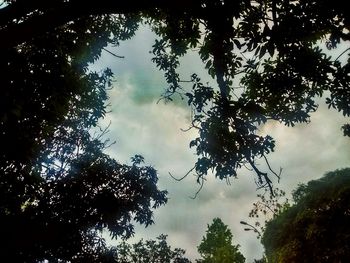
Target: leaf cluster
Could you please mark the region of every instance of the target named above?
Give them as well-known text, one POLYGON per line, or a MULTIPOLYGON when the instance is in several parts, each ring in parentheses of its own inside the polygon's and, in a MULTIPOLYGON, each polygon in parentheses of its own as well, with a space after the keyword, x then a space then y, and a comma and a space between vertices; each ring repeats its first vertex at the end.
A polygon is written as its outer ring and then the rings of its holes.
POLYGON ((136 243, 131 245, 125 242, 120 244, 114 248, 115 254, 115 262, 126 263, 131 263, 135 262, 144 263, 152 262, 157 263, 190 263, 190 261, 184 256, 185 250, 179 248, 171 249, 167 242, 167 236, 162 234, 155 240, 141 240, 136 243))
POLYGON ((325 262, 346 261, 349 257, 349 222, 350 174, 350 169, 343 169, 327 173, 324 177, 299 186, 293 193, 295 204, 278 215, 268 222, 262 240, 269 262, 308 262, 312 261, 325 262))
POLYGON ((224 224, 220 218, 215 218, 212 223, 208 227, 206 234, 203 238, 202 241, 198 247, 198 251, 202 258, 195 262, 202 263, 212 263, 245 262, 244 256, 240 253, 239 249, 239 245, 232 245, 233 236, 228 226, 224 224))
POLYGON ((133 225, 135 221, 146 226, 153 223, 153 209, 167 202, 166 191, 159 191, 157 184, 157 171, 151 166, 141 166, 143 159, 139 156, 134 157, 132 165, 121 164, 107 155, 102 151, 112 143, 102 138, 109 128, 101 129, 98 124, 98 120, 106 115, 107 89, 111 86, 112 72, 108 69, 101 72, 94 72, 89 69, 89 64, 99 58, 103 47, 131 36, 136 29, 129 21, 129 16, 107 16, 103 15, 80 18, 10 49, 0 51, 2 58, 0 63, 2 94, 0 102, 0 215, 2 244, 1 249, 2 259, 17 262, 36 262, 45 260, 67 262, 108 262, 108 250, 101 232, 107 229, 114 238, 120 237, 127 238, 134 234, 133 225), (92 127, 98 132, 93 134, 92 127))

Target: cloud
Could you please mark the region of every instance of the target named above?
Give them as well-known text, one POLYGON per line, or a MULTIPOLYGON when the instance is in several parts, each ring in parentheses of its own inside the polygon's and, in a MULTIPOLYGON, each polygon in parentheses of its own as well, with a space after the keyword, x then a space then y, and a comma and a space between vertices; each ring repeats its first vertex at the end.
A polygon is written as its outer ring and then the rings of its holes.
POLYGON ((275 152, 270 157, 275 165, 280 165, 284 169, 282 181, 283 186, 289 189, 296 187, 297 183, 304 182, 320 177, 327 172, 350 165, 350 142, 347 137, 344 137, 340 128, 347 120, 340 114, 334 110, 329 110, 324 103, 320 103, 320 106, 317 112, 311 114, 311 124, 300 124, 295 127, 288 127, 275 123, 268 124, 262 129, 271 135, 275 138, 277 143, 275 152))
MULTIPOLYGON (((184 103, 156 103, 165 85, 162 75, 150 61, 151 56, 148 52, 155 36, 148 30, 143 29, 131 40, 112 51, 126 57, 124 60, 118 60, 105 53, 99 62, 92 67, 96 69, 109 66, 117 76, 115 86, 110 92, 111 113, 101 123, 106 125, 111 121, 109 137, 118 141, 107 151, 117 160, 128 163, 134 154, 141 154, 146 158, 146 163, 152 165, 158 170, 160 181, 160 189, 168 189, 170 199, 167 205, 155 211, 155 224, 146 229, 138 225, 135 238, 131 242, 143 238, 154 238, 162 233, 169 234, 168 240, 173 247, 180 247, 187 250, 187 255, 193 259, 199 257, 196 251, 209 222, 216 217, 220 217, 231 229, 234 236, 234 242, 241 245, 241 250, 249 262, 261 257, 263 249, 253 233, 244 231, 238 221, 246 220, 257 194, 253 173, 247 170, 241 170, 237 179, 233 179, 230 186, 212 176, 208 178, 204 187, 196 199, 191 199, 199 187, 194 176, 190 175, 181 182, 177 182, 169 177, 169 172, 178 177, 185 175, 188 170, 192 168, 196 160, 195 152, 188 147, 191 140, 196 137, 196 131, 182 132, 180 128, 187 128, 190 110, 184 103)), ((279 167, 283 168, 282 179, 278 187, 287 191, 294 189, 298 183, 321 177, 325 172, 348 166, 350 162, 350 141, 342 136, 341 125, 347 121, 336 112, 329 110, 322 104, 319 110, 311 116, 312 124, 302 124, 292 128, 273 122, 260 127, 261 133, 271 135, 276 141, 276 151, 268 156, 270 163, 277 172, 279 167)), ((183 59, 183 67, 181 71, 184 78, 194 72, 206 75, 203 67, 198 65, 198 58, 193 53, 183 59)), ((267 169, 261 160, 259 168, 267 169)))
MULTIPOLYGON (((173 246, 185 248, 190 258, 198 258, 196 248, 205 232, 207 225, 215 217, 220 217, 225 223, 229 225, 234 235, 234 242, 239 243, 243 254, 251 261, 261 256, 263 250, 253 233, 244 231, 238 221, 246 220, 257 194, 254 182, 254 174, 246 170, 239 171, 239 179, 233 179, 231 187, 213 177, 209 177, 203 189, 195 200, 191 199, 199 187, 194 176, 190 175, 180 183, 175 181, 168 176, 169 171, 176 177, 182 177, 193 165, 196 159, 193 151, 188 148, 190 140, 196 136, 195 132, 182 132, 180 128, 186 128, 189 110, 172 104, 156 103, 155 99, 152 103, 138 104, 129 95, 129 89, 127 85, 123 90, 114 89, 111 94, 111 99, 113 111, 105 121, 112 120, 111 135, 117 138, 117 143, 110 151, 111 155, 123 162, 128 162, 130 156, 139 153, 145 157, 147 163, 155 166, 159 173, 160 181, 160 188, 168 190, 170 199, 167 205, 155 211, 155 225, 148 228, 138 227, 134 241, 143 238, 154 238, 162 233, 169 234, 168 240, 173 246)), ((288 191, 294 189, 299 182, 306 182, 311 179, 318 178, 328 171, 346 166, 350 163, 349 146, 349 141, 341 135, 340 127, 344 120, 336 113, 321 107, 319 111, 312 116, 312 123, 308 125, 299 125, 293 128, 274 123, 267 124, 261 130, 273 136, 277 141, 276 151, 269 156, 270 163, 277 171, 280 166, 284 169, 280 185, 277 186, 288 191)))
MULTIPOLYGON (((225 182, 209 177, 203 189, 195 200, 190 198, 195 194, 199 187, 194 176, 190 175, 181 182, 177 182, 168 175, 170 171, 175 177, 182 177, 194 164, 196 157, 193 151, 188 147, 190 140, 196 136, 195 131, 183 132, 179 129, 188 127, 188 121, 189 109, 170 104, 157 103, 140 104, 134 101, 130 96, 129 92, 133 87, 127 85, 122 89, 114 88, 111 92, 112 113, 104 120, 105 126, 110 120, 112 123, 109 136, 118 142, 108 150, 111 155, 122 162, 129 162, 129 158, 135 154, 141 154, 146 158, 146 162, 152 165, 158 170, 160 179, 160 188, 168 190, 170 199, 167 205, 155 211, 155 225, 148 228, 138 227, 134 241, 143 238, 154 238, 162 233, 168 234, 170 243, 174 246, 185 248, 191 258, 198 258, 196 248, 205 232, 207 224, 215 217, 221 217, 225 223, 230 225, 235 237, 235 242, 242 244, 242 251, 246 248, 244 238, 249 243, 252 236, 242 231, 238 222, 246 217, 249 212, 251 204, 255 197, 255 188, 252 174, 243 171, 240 179, 232 180, 232 186, 228 186, 225 182)), ((254 253, 258 250, 255 246, 254 253)), ((252 253, 250 250, 245 253, 252 253)))
MULTIPOLYGON (((110 46, 106 49, 116 54, 124 57, 123 59, 117 58, 105 51, 102 52, 101 58, 90 67, 93 70, 99 71, 107 67, 111 68, 115 75, 115 84, 118 88, 122 89, 126 86, 130 85, 135 88, 129 89, 129 95, 135 103, 150 103, 154 100, 158 100, 163 92, 167 89, 168 85, 165 80, 163 71, 159 71, 155 63, 151 62, 153 55, 151 52, 153 44, 158 37, 147 26, 141 26, 134 37, 130 40, 122 42, 116 47, 110 46)), ((178 69, 180 80, 185 80, 181 84, 184 88, 190 90, 192 83, 186 83, 190 78, 192 74, 196 73, 201 79, 202 83, 208 83, 215 86, 215 82, 208 74, 197 52, 189 51, 186 55, 180 58, 180 66, 178 69)), ((186 101, 181 100, 178 96, 173 97, 175 104, 183 107, 186 106, 186 101)))

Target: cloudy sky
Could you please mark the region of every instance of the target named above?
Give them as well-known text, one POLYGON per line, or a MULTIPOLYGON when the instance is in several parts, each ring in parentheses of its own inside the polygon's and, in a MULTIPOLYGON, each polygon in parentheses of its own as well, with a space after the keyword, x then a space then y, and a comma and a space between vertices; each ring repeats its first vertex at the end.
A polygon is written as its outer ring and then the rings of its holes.
MULTIPOLYGON (((241 245, 241 251, 250 263, 255 258, 260 258, 263 252, 263 248, 253 233, 244 231, 239 221, 248 219, 248 215, 257 194, 253 173, 247 170, 240 171, 238 179, 232 180, 231 186, 210 176, 196 199, 191 199, 199 187, 194 176, 190 175, 182 181, 178 182, 169 177, 169 172, 178 177, 183 176, 194 165, 196 158, 193 150, 189 149, 189 141, 197 136, 194 131, 184 132, 180 130, 189 127, 190 109, 182 102, 164 104, 162 101, 157 103, 166 85, 163 76, 150 61, 152 56, 149 52, 155 37, 148 29, 142 28, 132 40, 123 43, 117 48, 110 47, 109 50, 126 58, 119 59, 105 52, 93 68, 98 70, 109 66, 115 74, 114 86, 110 93, 110 112, 102 122, 105 126, 111 121, 109 137, 117 143, 107 150, 113 157, 122 162, 130 163, 130 157, 136 154, 144 155, 147 164, 155 167, 159 171, 160 188, 169 190, 169 203, 155 211, 155 224, 147 229, 137 226, 135 236, 131 242, 143 239, 155 239, 160 233, 168 234, 168 241, 172 246, 186 249, 186 255, 192 259, 198 258, 197 247, 205 233, 208 224, 216 217, 220 217, 230 228, 234 236, 234 242, 241 245)), ((328 171, 350 166, 350 141, 342 136, 341 125, 347 121, 338 113, 321 104, 318 111, 312 115, 311 124, 290 128, 277 123, 269 123, 261 127, 260 131, 271 135, 277 142, 275 152, 269 156, 270 164, 278 171, 281 166, 283 170, 281 182, 275 186, 289 192, 296 187, 298 183, 318 178, 328 171)), ((189 79, 190 75, 195 72, 204 77, 203 81, 211 81, 206 74, 196 54, 192 53, 183 59, 181 71, 183 79, 189 79)))

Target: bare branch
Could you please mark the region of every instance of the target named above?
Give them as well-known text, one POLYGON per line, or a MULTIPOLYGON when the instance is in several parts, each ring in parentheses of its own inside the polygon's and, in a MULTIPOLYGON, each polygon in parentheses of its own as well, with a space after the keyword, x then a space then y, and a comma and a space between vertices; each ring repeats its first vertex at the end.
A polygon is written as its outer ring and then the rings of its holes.
POLYGON ((270 192, 273 197, 274 195, 273 191, 272 182, 270 178, 269 178, 267 173, 265 172, 260 171, 256 166, 252 160, 248 159, 248 161, 251 166, 258 176, 260 187, 260 188, 267 187, 268 187, 270 192))
POLYGON ((350 50, 350 48, 348 48, 342 52, 335 60, 335 61, 339 61, 337 60, 348 51, 350 50))
POLYGON ((277 10, 276 6, 277 6, 276 0, 272 0, 272 13, 273 21, 275 26, 278 26, 277 16, 277 12, 276 8, 277 10))
POLYGON ((254 226, 244 221, 240 221, 240 224, 248 226, 250 228, 246 228, 243 230, 248 231, 252 230, 256 233, 257 233, 259 239, 262 235, 262 233, 254 226))
POLYGON ((194 128, 195 127, 191 126, 190 127, 185 129, 182 128, 180 129, 182 132, 186 132, 194 128))
POLYGON ((197 191, 193 197, 189 197, 192 199, 196 199, 199 193, 202 189, 203 188, 205 179, 204 180, 203 176, 199 177, 201 178, 201 183, 200 187, 197 191))
POLYGON ((183 177, 179 178, 174 177, 169 171, 169 175, 172 176, 170 177, 177 181, 181 181, 189 175, 195 168, 195 166, 189 170, 183 177))
POLYGON ((280 166, 280 171, 278 175, 273 169, 272 169, 268 160, 264 154, 263 156, 268 167, 271 172, 278 178, 278 182, 280 181, 280 177, 282 172, 282 168, 280 166))
POLYGON ((105 48, 102 48, 103 50, 115 57, 120 58, 124 58, 126 57, 122 56, 117 55, 114 53, 110 51, 105 48))
POLYGON ((230 177, 227 177, 225 178, 226 182, 227 185, 231 185, 230 177))
POLYGON ((94 136, 97 135, 95 136, 97 137, 93 138, 99 140, 100 139, 109 132, 109 129, 111 125, 111 120, 108 125, 103 129, 100 127, 99 126, 100 132, 100 134, 96 135, 96 134, 95 132, 94 136))

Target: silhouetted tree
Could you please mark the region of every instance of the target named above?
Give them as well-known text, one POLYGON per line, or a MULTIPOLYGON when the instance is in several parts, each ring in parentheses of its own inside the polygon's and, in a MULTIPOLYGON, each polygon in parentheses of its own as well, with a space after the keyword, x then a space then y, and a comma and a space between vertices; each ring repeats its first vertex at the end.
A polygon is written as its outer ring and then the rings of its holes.
POLYGON ((245 258, 239 251, 239 245, 232 245, 233 236, 228 226, 224 224, 220 218, 215 218, 212 223, 208 227, 206 234, 203 238, 202 241, 198 247, 198 251, 202 258, 195 262, 202 263, 238 263, 245 262, 245 258))
POLYGON ((153 223, 152 210, 166 202, 166 192, 157 189, 157 174, 155 169, 149 166, 140 166, 144 159, 140 156, 133 157, 131 165, 121 164, 102 152, 111 142, 103 140, 105 129, 99 132, 98 119, 105 115, 106 89, 111 85, 110 81, 112 74, 109 69, 99 73, 90 71, 88 65, 98 58, 102 47, 111 41, 111 31, 118 40, 129 37, 133 31, 129 19, 125 17, 114 20, 102 17, 87 17, 64 25, 19 45, 1 51, 0 69, 2 93, 0 100, 0 228, 1 241, 0 252, 1 262, 37 262, 41 260, 72 262, 101 262, 107 260, 108 250, 101 235, 103 230, 108 230, 113 237, 127 238, 133 234, 133 220, 145 225, 153 223), (128 22, 127 32, 122 26, 128 22))
POLYGON ((118 245, 115 249, 115 262, 124 263, 157 263, 155 262, 164 263, 191 263, 188 259, 184 257, 185 250, 179 248, 171 249, 167 242, 167 235, 161 235, 155 240, 141 240, 136 243, 131 245, 125 242, 118 245))
MULTIPOLYGON (((266 157, 274 148, 275 142, 270 136, 257 133, 257 126, 271 120, 275 120, 292 126, 299 122, 310 122, 309 113, 317 109, 316 98, 326 94, 326 103, 346 115, 350 115, 349 88, 349 61, 345 57, 349 52, 350 18, 346 3, 340 0, 277 1, 273 0, 261 1, 204 0, 172 1, 151 0, 142 2, 101 0, 97 4, 79 0, 56 0, 49 3, 42 0, 7 0, 8 5, 0 10, 0 38, 5 40, 0 43, 1 51, 6 54, 17 54, 21 46, 36 45, 49 47, 42 38, 49 35, 55 36, 57 30, 65 31, 70 37, 60 46, 71 47, 81 55, 98 55, 107 43, 114 43, 131 36, 142 17, 159 36, 154 45, 154 62, 165 74, 169 87, 163 96, 168 99, 178 93, 187 99, 194 112, 191 128, 198 129, 199 137, 193 140, 189 146, 196 148, 198 159, 192 171, 197 174, 199 182, 203 183, 208 171, 214 171, 217 177, 224 179, 237 175, 237 169, 246 166, 251 167, 257 175, 258 187, 267 186, 272 192, 272 182, 269 174, 280 175, 272 170, 266 157), (217 80, 217 87, 210 87, 202 83, 200 77, 196 75, 191 76, 192 87, 186 87, 176 70, 179 64, 179 58, 190 49, 197 50, 210 75, 217 80), (325 49, 339 49, 340 55, 336 58, 326 55, 325 49), (266 161, 268 167, 265 171, 255 165, 259 157, 266 161), (323 50, 320 45, 327 46, 323 50)), ((344 135, 349 135, 349 125, 343 125, 344 135)))
POLYGON ((324 177, 299 186, 293 193, 294 205, 284 211, 267 223, 265 231, 263 235, 262 242, 265 248, 268 262, 347 262, 350 257, 350 228, 349 224, 350 216, 350 168, 327 173, 324 177))
MULTIPOLYGON (((93 261, 104 251, 103 239, 99 238, 98 231, 108 228, 114 236, 128 237, 132 232, 131 218, 147 225, 152 222, 152 209, 166 202, 165 192, 158 191, 156 171, 151 167, 140 167, 141 158, 136 156, 132 165, 120 164, 102 152, 107 145, 99 135, 93 136, 90 131, 105 114, 106 91, 112 74, 110 70, 102 72, 90 72, 88 65, 96 60, 107 45, 117 45, 121 41, 132 37, 141 22, 147 23, 159 37, 153 46, 154 62, 164 73, 169 86, 163 97, 171 100, 175 93, 187 99, 193 111, 192 128, 198 129, 199 136, 191 142, 190 147, 195 147, 198 159, 192 170, 198 177, 198 182, 203 183, 209 170, 222 180, 237 175, 237 169, 247 166, 256 171, 258 187, 269 187, 272 193, 272 182, 268 172, 256 167, 256 160, 260 158, 266 161, 267 169, 277 176, 268 163, 267 154, 274 150, 275 142, 270 136, 256 133, 259 125, 273 119, 288 125, 309 121, 309 113, 317 109, 316 98, 326 93, 326 103, 346 115, 350 115, 349 76, 350 66, 349 59, 344 59, 348 51, 350 19, 346 1, 339 0, 275 1, 190 0, 166 1, 161 0, 135 1, 29 0, 8 0, 0 8, 0 82, 2 93, 0 100, 0 204, 1 233, 6 245, 0 248, 4 257, 11 255, 14 261, 27 262, 45 259, 80 260, 93 261), (210 87, 202 82, 200 76, 192 74, 189 88, 178 75, 179 58, 190 49, 197 50, 210 75, 216 79, 217 87, 210 87), (328 57, 320 44, 329 49, 342 49, 336 58, 328 57)), ((349 125, 343 125, 344 134, 349 135, 349 125)))

